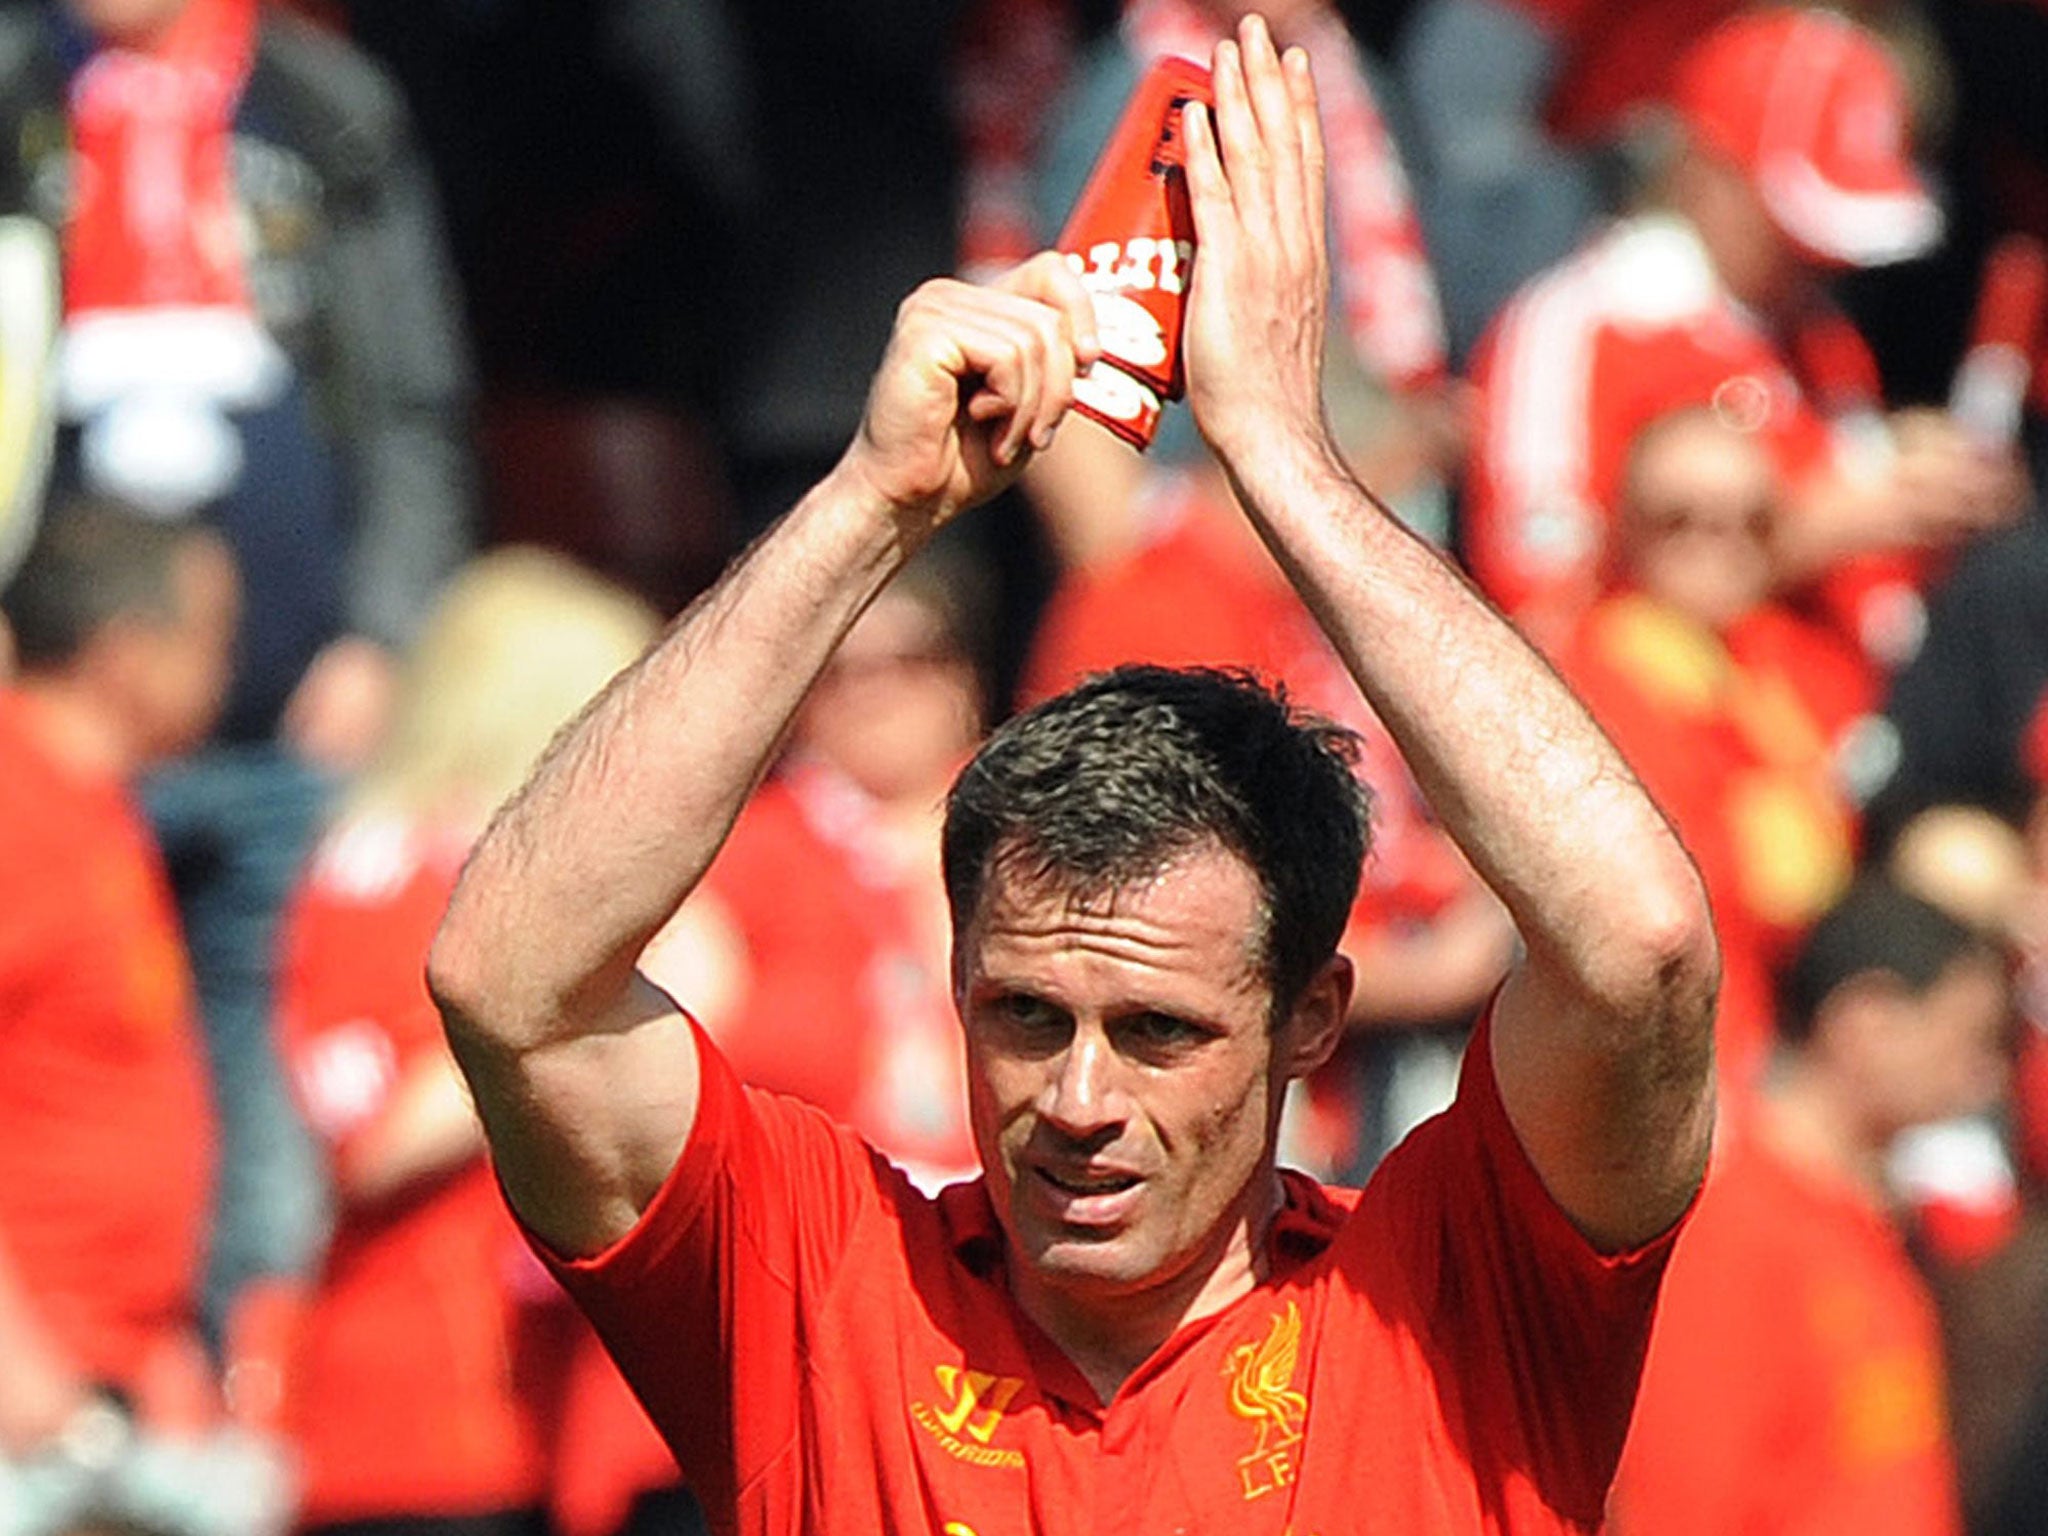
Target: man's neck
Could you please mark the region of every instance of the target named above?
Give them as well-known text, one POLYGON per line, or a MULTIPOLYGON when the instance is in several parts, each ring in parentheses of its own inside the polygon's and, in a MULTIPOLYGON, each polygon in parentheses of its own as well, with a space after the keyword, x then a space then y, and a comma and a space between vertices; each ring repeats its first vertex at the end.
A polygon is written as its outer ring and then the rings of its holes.
POLYGON ((1250 1208, 1239 1212, 1219 1230, 1216 1241, 1170 1280, 1136 1291, 1105 1296, 1052 1283, 1011 1260, 1008 1279, 1021 1310, 1054 1342, 1107 1405, 1122 1385, 1180 1328, 1225 1310, 1268 1276, 1270 1228, 1284 1201, 1284 1189, 1270 1159, 1252 1179, 1249 1189, 1258 1193, 1250 1208))

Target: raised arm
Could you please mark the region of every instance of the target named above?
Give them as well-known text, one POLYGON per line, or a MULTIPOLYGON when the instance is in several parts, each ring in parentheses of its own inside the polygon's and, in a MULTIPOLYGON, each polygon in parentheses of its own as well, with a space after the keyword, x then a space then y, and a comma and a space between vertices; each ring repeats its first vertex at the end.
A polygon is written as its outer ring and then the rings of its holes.
POLYGON ((1323 424, 1319 399, 1326 277, 1322 149, 1306 57, 1291 50, 1284 64, 1256 18, 1217 51, 1215 123, 1189 109, 1189 178, 1198 242, 1185 345, 1192 409, 1243 504, 1397 740, 1438 814, 1512 912, 1527 950, 1497 1002, 1493 1038, 1495 1074, 1518 1135, 1554 1197, 1596 1243, 1614 1250, 1654 1237, 1682 1212, 1703 1170, 1711 1123, 1711 1025, 1719 962, 1703 892, 1687 854, 1612 747, 1547 665, 1447 562, 1404 530, 1347 471, 1323 424))
POLYGON ((696 1047, 673 1003, 636 971, 638 955, 706 871, 804 694, 854 619, 906 558, 948 518, 1000 490, 1051 432, 1070 400, 1074 369, 1097 353, 1086 293, 1056 257, 1040 257, 986 289, 945 280, 927 284, 902 305, 855 440, 834 470, 695 603, 649 655, 615 681, 560 740, 477 846, 429 957, 429 980, 512 1202, 537 1233, 566 1255, 595 1252, 627 1231, 666 1178, 694 1123, 698 1085, 696 1047))

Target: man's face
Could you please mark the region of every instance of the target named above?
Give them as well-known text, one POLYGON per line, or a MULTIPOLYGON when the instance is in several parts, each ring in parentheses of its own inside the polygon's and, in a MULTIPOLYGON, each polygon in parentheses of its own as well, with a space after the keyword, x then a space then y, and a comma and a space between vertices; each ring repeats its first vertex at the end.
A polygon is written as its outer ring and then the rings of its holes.
POLYGON ((1923 995, 1896 995, 1881 1027, 1871 1030, 1863 1061, 1864 1083, 1877 1120, 1894 1130, 1988 1109, 2000 1100, 2008 1082, 2011 1011, 2010 987, 2002 966, 1989 955, 1972 954, 1953 961, 1923 995))
POLYGON ((1651 596, 1719 633, 1765 600, 1773 577, 1769 541, 1777 487, 1776 469, 1764 446, 1750 435, 1731 430, 1704 412, 1651 428, 1637 448, 1630 468, 1622 526, 1622 558, 1634 583, 1651 596))
MULTIPOLYGON (((1302 1010, 1275 1031, 1260 955, 1262 893, 1245 862, 1210 844, 1179 858, 1158 877, 1093 899, 1079 900, 1055 883, 992 870, 976 919, 961 939, 960 1006, 966 1030, 972 1119, 993 1202, 1008 1234, 1020 1298, 1035 1290, 1086 1306, 1190 1287, 1190 1295, 1247 1234, 1271 1197, 1274 1126, 1287 1075, 1302 1069, 1302 1010)), ((1310 987, 1326 1004, 1329 987, 1310 987)))
POLYGON ((806 699, 794 726, 797 741, 841 770, 872 795, 887 800, 913 796, 930 801, 934 785, 945 785, 982 732, 973 664, 950 643, 942 620, 923 601, 897 588, 885 591, 853 627, 806 699))

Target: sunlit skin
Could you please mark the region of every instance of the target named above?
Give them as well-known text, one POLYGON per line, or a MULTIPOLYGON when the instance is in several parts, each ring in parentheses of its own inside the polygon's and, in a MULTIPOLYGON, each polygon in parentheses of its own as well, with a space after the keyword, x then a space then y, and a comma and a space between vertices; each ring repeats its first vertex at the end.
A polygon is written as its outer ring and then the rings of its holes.
POLYGON ((1908 1127, 1984 1111, 2000 1101, 2010 1078, 2011 987, 1998 958, 1975 952, 1952 961, 1925 992, 1917 993, 1897 977, 1875 972, 1852 978, 1831 994, 1814 1020, 1812 1038, 1782 1063, 1763 1106, 1762 1130, 1778 1149, 1794 1161, 1846 1174, 1880 1207, 1892 1198, 1884 1167, 1888 1147, 1908 1127))
POLYGON ((179 551, 172 569, 173 614, 141 636, 139 665, 148 671, 136 701, 137 717, 147 721, 145 748, 151 760, 168 759, 190 750, 206 738, 225 700, 232 672, 233 649, 240 608, 240 583, 234 560, 224 544, 210 537, 189 539, 179 551))
POLYGON ((1260 960, 1262 893, 1246 864, 1211 843, 1180 857, 1154 879, 1088 898, 996 868, 963 946, 959 998, 967 1032, 971 1116, 993 1203, 1009 1238, 1010 1283, 1019 1302, 1106 1395, 1181 1323, 1215 1312, 1249 1291, 1262 1274, 1264 1233, 1281 1200, 1273 1149, 1285 1083, 1321 1064, 1340 1033, 1351 981, 1349 961, 1334 957, 1277 1026, 1260 960))
POLYGON ((1790 313, 1802 300, 1814 281, 1808 262, 1771 216, 1747 171, 1701 146, 1684 153, 1673 170, 1669 192, 1673 204, 1690 220, 1706 247, 1715 270, 1731 294, 1747 306, 1767 315, 1790 313))

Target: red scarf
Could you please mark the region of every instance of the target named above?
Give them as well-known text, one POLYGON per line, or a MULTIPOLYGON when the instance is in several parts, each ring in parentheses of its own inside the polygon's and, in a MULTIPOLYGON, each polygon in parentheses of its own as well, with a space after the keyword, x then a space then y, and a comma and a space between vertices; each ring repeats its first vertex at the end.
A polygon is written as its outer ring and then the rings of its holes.
POLYGON ((193 0, 159 38, 143 49, 111 44, 97 50, 72 80, 69 99, 75 194, 63 241, 66 313, 190 306, 247 310, 248 303, 230 182, 230 125, 254 58, 257 0, 193 0))
MULTIPOLYGON (((1399 390, 1439 382, 1446 372, 1446 342, 1440 301, 1399 155, 1374 100, 1352 38, 1334 9, 1319 5, 1293 41, 1305 46, 1313 60, 1327 152, 1333 245, 1343 323, 1357 357, 1376 375, 1399 390)), ((1193 0, 1127 0, 1123 18, 1124 35, 1143 67, 1162 56, 1175 55, 1206 63, 1221 31, 1193 0)))

